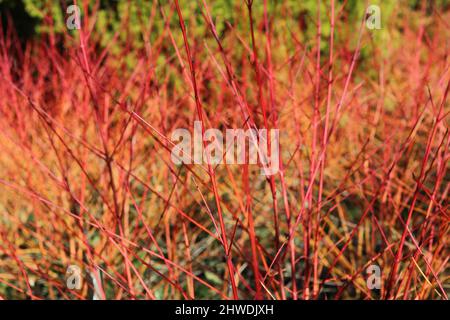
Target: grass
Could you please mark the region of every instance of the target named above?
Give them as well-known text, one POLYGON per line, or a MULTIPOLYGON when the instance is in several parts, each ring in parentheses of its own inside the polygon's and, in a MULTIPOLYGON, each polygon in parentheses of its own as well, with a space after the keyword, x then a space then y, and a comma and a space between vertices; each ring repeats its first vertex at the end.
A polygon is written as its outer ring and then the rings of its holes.
MULTIPOLYGON (((448 299, 449 170, 449 12, 443 5, 432 8, 424 1, 411 8, 405 0, 384 8, 382 31, 365 28, 364 12, 352 12, 351 1, 309 1, 315 11, 299 13, 286 1, 277 5, 267 1, 233 2, 231 21, 222 18, 210 1, 202 0, 191 7, 177 0, 172 3, 151 2, 142 7, 122 4, 118 29, 111 20, 101 16, 99 0, 84 11, 82 30, 59 32, 50 14, 40 24, 48 31, 26 41, 18 36, 12 18, 0 31, 0 209, 0 299, 118 299, 448 299), (192 128, 195 120, 203 121, 203 128, 280 128, 281 167, 278 175, 262 177, 258 165, 176 165, 171 162, 171 132, 178 128, 192 128), (72 264, 82 268, 82 290, 70 290, 66 284, 66 270, 72 264), (366 284, 370 264, 381 267, 381 290, 370 290, 366 284)), ((87 1, 77 1, 86 9, 87 1)))

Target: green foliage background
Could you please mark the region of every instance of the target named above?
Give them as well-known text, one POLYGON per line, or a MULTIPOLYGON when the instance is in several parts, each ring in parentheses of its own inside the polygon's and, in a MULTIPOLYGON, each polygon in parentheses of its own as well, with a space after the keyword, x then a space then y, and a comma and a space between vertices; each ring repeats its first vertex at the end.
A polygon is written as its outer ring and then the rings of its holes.
MULTIPOLYGON (((145 43, 157 41, 166 28, 167 19, 173 38, 180 48, 184 43, 180 32, 177 14, 173 12, 173 0, 160 0, 156 2, 149 0, 101 0, 95 20, 90 14, 89 28, 95 30, 91 34, 91 40, 103 47, 108 46, 108 51, 112 61, 116 60, 118 64, 124 59, 131 70, 136 65, 140 50, 145 50, 145 43), (133 48, 124 55, 122 48, 126 46, 133 48), (163 19, 161 12, 168 18, 163 19), (153 19, 151 24, 148 19, 153 19)), ((419 15, 424 3, 429 14, 434 10, 447 10, 450 4, 450 0, 436 0, 430 1, 412 0, 347 0, 344 11, 340 16, 344 23, 337 21, 339 30, 335 34, 336 46, 347 47, 348 40, 351 48, 356 46, 358 31, 366 11, 366 3, 370 5, 379 5, 381 9, 382 29, 372 33, 373 46, 365 46, 361 49, 360 60, 360 67, 364 68, 364 64, 371 55, 375 45, 384 54, 385 43, 397 47, 401 46, 401 39, 403 16, 409 16, 415 12, 419 15)), ((268 0, 268 15, 272 21, 273 37, 285 40, 275 45, 277 50, 273 50, 274 59, 285 59, 290 53, 295 52, 297 44, 294 37, 307 48, 314 48, 316 44, 318 0, 268 0)), ((66 9, 74 0, 0 0, 0 7, 3 19, 8 11, 11 15, 21 38, 40 37, 50 33, 57 35, 69 32, 65 25, 66 9)), ((230 23, 249 42, 249 22, 247 9, 244 0, 206 0, 219 34, 223 39, 225 47, 233 47, 231 54, 238 62, 245 48, 231 44, 227 46, 226 23, 230 23)), ((202 15, 203 6, 201 1, 184 1, 180 1, 190 40, 199 45, 204 42, 211 48, 215 48, 215 42, 206 25, 202 15)), ((323 59, 327 59, 328 39, 330 35, 330 0, 320 0, 320 15, 322 34, 321 49, 323 53, 323 59)), ((168 42, 155 60, 159 76, 164 77, 168 75, 173 85, 178 86, 182 83, 164 67, 168 58, 175 53, 173 45, 168 42)), ((253 14, 256 26, 261 27, 264 14, 264 0, 253 0, 253 14)), ((77 2, 81 7, 82 14, 93 11, 97 1, 91 0, 87 8, 82 7, 83 0, 77 2)), ((264 44, 265 36, 259 27, 256 31, 256 40, 264 44)), ((336 0, 336 10, 340 9, 345 0, 336 0)), ((72 32, 74 37, 78 36, 78 32, 72 32)), ((421 19, 414 19, 415 23, 419 23, 421 19)), ((372 71, 368 68, 368 77, 372 71)))
MULTIPOLYGON (((139 56, 145 48, 145 42, 154 43, 169 26, 174 40, 180 48, 184 43, 179 27, 179 22, 171 0, 160 0, 156 2, 149 0, 101 0, 95 20, 90 13, 89 28, 94 30, 89 38, 101 47, 107 47, 111 62, 116 61, 119 66, 124 59, 130 71, 135 67, 139 56), (122 49, 127 46, 132 49, 125 53, 122 49), (166 15, 166 21, 162 16, 161 11, 166 15)), ((422 16, 423 4, 427 4, 425 9, 431 16, 432 10, 446 10, 449 6, 450 0, 436 0, 432 1, 410 0, 347 0, 343 13, 339 15, 343 21, 337 21, 338 29, 335 33, 336 47, 356 48, 358 30, 366 11, 366 3, 379 5, 381 9, 382 29, 371 33, 373 46, 362 46, 360 56, 360 68, 366 69, 367 76, 371 78, 376 76, 371 68, 364 68, 375 46, 383 56, 386 42, 392 47, 401 47, 402 26, 405 22, 404 16, 422 16)), ((308 49, 316 46, 318 0, 268 0, 268 15, 272 22, 273 38, 284 40, 274 44, 273 59, 281 61, 297 50, 297 40, 308 49)), ((3 18, 7 12, 11 13, 20 37, 42 37, 50 33, 57 36, 69 32, 65 25, 66 9, 74 0, 0 0, 0 7, 3 18)), ((225 26, 228 21, 246 41, 250 42, 248 13, 244 0, 207 0, 211 15, 225 47, 234 49, 229 53, 237 62, 242 56, 244 48, 228 42, 229 37, 225 36, 229 29, 225 26)), ((192 42, 199 45, 205 42, 209 48, 215 48, 215 42, 206 25, 202 13, 203 8, 202 1, 189 1, 180 1, 189 36, 192 42)), ((168 58, 176 53, 174 47, 168 40, 156 58, 157 75, 162 79, 168 76, 170 84, 176 87, 183 86, 182 82, 169 68, 165 68, 168 58)), ((327 59, 328 46, 330 33, 330 0, 320 0, 320 14, 322 38, 321 44, 322 58, 327 59)), ((264 0, 253 0, 253 17, 258 28, 256 32, 256 41, 263 44, 266 40, 261 25, 264 14, 264 0)), ((87 8, 83 8, 82 1, 78 1, 82 14, 93 11, 97 1, 91 0, 87 8)), ((336 0, 336 10, 340 9, 345 0, 336 0)), ((71 31, 74 37, 78 36, 77 31, 71 31)), ((421 19, 413 19, 414 23, 420 23, 421 19)), ((71 45, 65 41, 64 46, 71 45)))
MULTIPOLYGON (((129 19, 129 25, 133 34, 137 34, 141 31, 142 17, 149 17, 153 6, 153 1, 145 0, 101 0, 97 24, 100 30, 106 26, 110 27, 105 34, 105 43, 120 27, 120 23, 126 14, 129 19)), ((268 0, 268 7, 269 15, 275 14, 275 18, 278 24, 293 26, 297 24, 300 17, 304 18, 307 25, 306 37, 311 37, 315 30, 314 22, 317 16, 317 0, 268 0), (280 10, 281 6, 289 10, 280 10), (284 14, 289 11, 289 16, 284 14)), ((23 6, 27 14, 41 22, 47 16, 52 16, 54 23, 54 32, 65 32, 64 19, 64 8, 74 3, 72 0, 0 0, 0 8, 12 8, 18 6, 23 6)), ((207 2, 211 9, 211 14, 216 20, 219 33, 225 29, 225 21, 235 24, 241 25, 240 21, 246 23, 243 14, 245 10, 244 0, 216 0, 207 2)), ((194 25, 191 32, 197 35, 205 32, 205 25, 201 15, 201 1, 180 1, 187 19, 194 25)), ((383 19, 388 18, 396 7, 407 6, 412 9, 420 9, 422 0, 369 0, 368 4, 380 5, 383 19)), ((359 22, 365 10, 366 0, 348 0, 345 7, 352 21, 359 22)), ((320 0, 322 20, 323 36, 329 36, 330 25, 328 17, 329 1, 320 0)), ((443 10, 450 5, 448 0, 427 1, 428 10, 434 8, 443 10)), ((256 19, 263 16, 263 1, 254 1, 254 11, 256 19)), ((171 4, 170 0, 159 0, 159 3, 167 13, 171 4)), ((35 29, 37 33, 49 32, 48 28, 38 23, 35 29)), ((88 8, 82 8, 82 11, 92 10, 97 1, 91 0, 88 8)), ((163 28, 163 23, 161 19, 156 20, 160 20, 158 26, 160 32, 163 28)), ((336 6, 340 6, 345 0, 338 0, 336 6)), ((77 1, 80 5, 84 1, 77 1)))

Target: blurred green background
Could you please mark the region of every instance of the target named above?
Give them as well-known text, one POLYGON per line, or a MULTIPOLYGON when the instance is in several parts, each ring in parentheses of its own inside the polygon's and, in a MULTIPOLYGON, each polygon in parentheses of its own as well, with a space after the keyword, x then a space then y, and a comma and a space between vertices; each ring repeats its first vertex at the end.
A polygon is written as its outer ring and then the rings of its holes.
MULTIPOLYGON (((75 2, 72 0, 0 0, 0 10, 3 22, 7 21, 6 17, 10 14, 19 34, 24 37, 30 37, 50 30, 42 23, 46 18, 51 17, 54 24, 54 32, 62 32, 66 30, 64 22, 65 8, 75 2)), ((105 42, 120 27, 120 23, 126 14, 132 33, 139 33, 142 20, 149 17, 153 6, 153 0, 100 0, 99 5, 97 28, 108 31, 105 34, 105 42)), ((311 35, 315 28, 314 23, 308 23, 315 21, 317 16, 317 0, 268 0, 269 15, 275 15, 279 23, 296 25, 303 24, 307 31, 307 36, 311 35)), ((225 28, 225 20, 240 27, 240 21, 247 23, 242 14, 245 9, 244 0, 216 0, 207 2, 220 32, 225 28)), ((431 14, 432 9, 441 10, 448 10, 450 0, 369 0, 368 4, 381 5, 383 19, 389 16, 396 5, 408 6, 414 10, 420 10, 424 5, 431 14)), ((205 26, 201 14, 201 1, 180 1, 187 21, 195 24, 194 29, 195 34, 205 32, 205 26), (194 21, 189 20, 194 15, 194 21)), ((345 8, 351 21, 360 19, 362 13, 366 4, 365 0, 348 0, 345 8)), ((327 14, 330 0, 320 0, 321 7, 324 37, 329 34, 329 24, 327 14)), ((263 16, 263 0, 255 0, 254 5, 255 19, 263 16)), ((167 13, 173 1, 165 0, 158 0, 157 2, 167 13)), ((97 1, 89 0, 89 10, 93 9, 97 1)), ((341 5, 345 0, 336 0, 337 6, 341 5)), ((162 18, 160 22, 159 27, 163 27, 162 18)), ((84 13, 86 8, 81 8, 84 13)), ((80 0, 79 4, 85 1, 80 0)))
MULTIPOLYGON (((178 17, 174 9, 173 0, 90 0, 86 9, 81 5, 87 1, 76 1, 81 6, 82 18, 88 11, 89 21, 83 19, 82 24, 95 32, 90 33, 90 40, 102 47, 108 46, 108 53, 112 62, 124 59, 130 70, 134 68, 146 42, 152 43, 159 41, 168 23, 172 32, 173 39, 180 48, 184 43, 179 27, 178 17), (123 47, 133 48, 124 52, 123 47), (92 12, 97 12, 95 20, 92 12)), ((278 49, 273 52, 273 59, 280 60, 285 59, 289 52, 295 52, 299 42, 307 48, 315 48, 316 42, 318 2, 320 5, 322 35, 321 48, 323 60, 327 58, 330 30, 330 0, 268 0, 268 15, 271 22, 273 39, 285 39, 273 45, 278 49)), ((10 25, 12 30, 24 44, 30 39, 44 38, 49 34, 64 47, 77 44, 63 39, 65 34, 70 33, 76 38, 79 33, 67 29, 65 24, 67 7, 75 2, 72 0, 0 0, 0 8, 3 30, 9 30, 6 26, 10 25)), ((360 68, 366 70, 369 77, 375 77, 374 70, 365 66, 375 46, 384 57, 387 42, 392 47, 402 46, 401 36, 405 22, 412 24, 421 24, 424 10, 431 18, 425 25, 432 23, 431 16, 434 10, 440 11, 449 10, 450 0, 369 0, 367 3, 379 5, 381 9, 382 30, 370 31, 372 46, 362 46, 360 54, 360 68)), ((243 47, 228 42, 226 35, 229 30, 226 23, 230 23, 244 37, 249 36, 249 22, 247 9, 244 0, 206 0, 218 32, 226 47, 233 48, 231 53, 238 62, 244 51, 243 47)), ((356 48, 358 30, 366 12, 366 0, 336 0, 336 11, 346 3, 337 23, 338 32, 335 32, 335 42, 339 47, 356 48)), ((193 43, 200 44, 204 42, 211 48, 215 46, 215 41, 205 23, 202 13, 203 8, 202 1, 191 1, 181 0, 180 4, 187 27, 188 35, 193 43)), ((262 22, 264 15, 264 0, 253 0, 253 16, 257 27, 255 36, 258 42, 265 41, 264 29, 262 22)), ((168 40, 156 60, 156 66, 161 68, 160 76, 165 78, 167 70, 166 65, 167 58, 175 53, 172 43, 168 40)), ((175 75, 173 81, 177 85, 182 85, 175 75)))

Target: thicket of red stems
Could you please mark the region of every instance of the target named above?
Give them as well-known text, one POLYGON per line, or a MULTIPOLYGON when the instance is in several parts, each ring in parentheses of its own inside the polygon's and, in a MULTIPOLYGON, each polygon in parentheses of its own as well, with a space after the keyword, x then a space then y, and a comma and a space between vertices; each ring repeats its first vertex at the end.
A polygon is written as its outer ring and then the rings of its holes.
MULTIPOLYGON (((166 11, 154 1, 152 15, 143 19, 143 46, 137 47, 134 39, 117 34, 104 48, 99 44, 100 34, 92 27, 96 22, 95 10, 84 15, 82 30, 60 34, 53 32, 51 19, 45 20, 51 32, 21 44, 11 21, 2 28, 0 46, 0 298, 65 298, 90 299, 94 296, 110 299, 315 299, 446 299, 448 290, 449 161, 449 36, 448 13, 415 12, 413 17, 383 26, 398 43, 377 40, 361 19, 356 29, 351 26, 344 4, 331 0, 314 21, 318 35, 304 44, 301 39, 302 25, 290 31, 276 21, 263 1, 264 16, 254 16, 255 2, 235 5, 241 19, 219 33, 206 0, 198 3, 202 15, 185 20, 183 4, 176 1, 166 11), (177 128, 192 128, 194 120, 202 120, 205 128, 254 128, 281 129, 281 172, 271 177, 261 176, 258 165, 174 165, 171 160, 171 132, 177 128), (70 264, 81 267, 84 282, 81 290, 68 290, 64 274, 70 264), (366 285, 368 265, 381 266, 382 290, 370 290, 366 285), (324 18, 331 23, 331 37, 321 35, 324 18), (207 26, 204 34, 194 34, 193 27, 198 21, 207 26), (165 21, 165 28, 156 34, 152 24, 159 19, 165 21)), ((130 27, 125 20, 121 32, 127 34, 130 27)))

